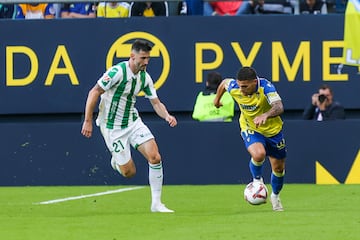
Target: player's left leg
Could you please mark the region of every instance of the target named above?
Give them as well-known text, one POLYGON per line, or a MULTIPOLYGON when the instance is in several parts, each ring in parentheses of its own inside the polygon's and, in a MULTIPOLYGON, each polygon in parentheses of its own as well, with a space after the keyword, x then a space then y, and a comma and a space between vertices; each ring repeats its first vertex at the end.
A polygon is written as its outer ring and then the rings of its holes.
POLYGON ((163 170, 161 158, 158 148, 157 144, 154 139, 150 139, 139 146, 137 149, 148 161, 149 167, 149 182, 151 190, 152 198, 151 211, 154 212, 175 212, 169 209, 161 202, 161 198, 163 182, 163 170))
POLYGON ((281 132, 275 136, 271 137, 267 139, 267 151, 272 169, 271 178, 272 193, 271 194, 271 202, 273 206, 273 210, 278 211, 283 211, 283 207, 280 200, 279 194, 282 189, 284 184, 285 168, 285 161, 287 153, 285 141, 281 132))
POLYGON ((136 122, 133 130, 129 140, 132 146, 140 152, 145 158, 148 162, 149 168, 149 184, 150 184, 152 200, 151 209, 152 212, 175 212, 165 207, 165 206, 161 201, 162 188, 163 184, 163 169, 161 156, 156 142, 153 135, 147 126, 139 118, 136 122))
POLYGON ((279 194, 282 188, 284 183, 285 169, 285 158, 283 159, 277 159, 273 157, 269 156, 269 158, 271 165, 272 170, 271 177, 271 182, 272 190, 274 194, 279 194))
POLYGON ((275 211, 282 211, 284 210, 281 202, 279 194, 282 189, 284 184, 285 166, 285 158, 283 159, 277 159, 273 157, 269 157, 270 162, 272 167, 271 180, 272 192, 270 197, 274 212, 275 211))

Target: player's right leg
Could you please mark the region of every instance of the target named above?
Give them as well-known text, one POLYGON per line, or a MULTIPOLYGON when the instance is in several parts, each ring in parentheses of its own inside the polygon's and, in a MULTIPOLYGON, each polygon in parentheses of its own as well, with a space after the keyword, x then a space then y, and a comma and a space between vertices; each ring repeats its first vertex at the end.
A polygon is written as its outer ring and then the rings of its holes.
POLYGON ((129 130, 119 129, 108 129, 103 125, 101 125, 100 128, 106 144, 108 148, 112 155, 111 161, 111 165, 113 169, 119 172, 123 177, 130 178, 136 174, 136 168, 133 160, 131 156, 131 152, 130 145, 128 140, 129 136, 129 130))
POLYGON ((264 139, 262 135, 256 132, 248 130, 249 131, 245 131, 241 132, 242 137, 244 141, 246 147, 248 151, 251 156, 251 158, 249 162, 249 168, 251 173, 254 180, 255 181, 263 181, 262 177, 263 165, 264 161, 265 163, 266 151, 264 145, 264 139))
POLYGON ((111 160, 111 165, 113 169, 117 171, 123 176, 127 178, 129 178, 133 177, 136 173, 136 167, 132 158, 130 158, 130 160, 126 163, 121 165, 117 162, 123 162, 121 161, 116 161, 116 160, 113 156, 111 160))

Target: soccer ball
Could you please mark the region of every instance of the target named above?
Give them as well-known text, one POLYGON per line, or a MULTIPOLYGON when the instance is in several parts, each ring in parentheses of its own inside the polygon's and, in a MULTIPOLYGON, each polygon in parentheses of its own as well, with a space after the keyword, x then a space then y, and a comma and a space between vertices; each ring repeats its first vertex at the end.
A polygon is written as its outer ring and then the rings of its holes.
POLYGON ((265 184, 259 181, 253 181, 255 182, 250 182, 246 187, 244 191, 244 197, 247 202, 253 205, 258 205, 266 203, 268 195, 268 190, 265 184))

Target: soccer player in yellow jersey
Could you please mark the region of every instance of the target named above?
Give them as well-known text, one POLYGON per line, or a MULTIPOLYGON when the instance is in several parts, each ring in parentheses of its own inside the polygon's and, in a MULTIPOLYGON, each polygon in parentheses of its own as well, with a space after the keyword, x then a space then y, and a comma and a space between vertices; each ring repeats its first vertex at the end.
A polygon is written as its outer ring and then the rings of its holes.
POLYGON ((279 194, 283 186, 285 170, 286 146, 282 131, 282 122, 280 115, 284 112, 282 101, 273 84, 266 79, 258 77, 255 69, 248 67, 242 67, 237 74, 237 79, 224 79, 219 86, 217 90, 217 94, 214 100, 214 105, 218 107, 222 106, 220 99, 223 94, 228 91, 237 103, 241 112, 239 121, 240 123, 241 135, 248 151, 251 156, 249 167, 254 181, 263 181, 262 174, 262 167, 266 157, 268 157, 272 167, 271 180, 272 193, 270 198, 272 205, 274 211, 283 211, 283 207, 280 200, 279 194))

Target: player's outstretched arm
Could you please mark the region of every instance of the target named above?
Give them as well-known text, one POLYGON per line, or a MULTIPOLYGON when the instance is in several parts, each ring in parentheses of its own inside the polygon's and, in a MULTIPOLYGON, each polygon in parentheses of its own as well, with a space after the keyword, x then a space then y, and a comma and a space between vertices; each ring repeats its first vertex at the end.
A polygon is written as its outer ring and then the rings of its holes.
POLYGON ((97 103, 98 99, 103 92, 104 94, 104 91, 97 83, 89 92, 86 103, 85 110, 85 114, 84 121, 82 127, 81 133, 86 137, 91 137, 93 129, 93 113, 97 103))
POLYGON ((165 105, 161 102, 159 98, 153 98, 155 99, 150 99, 150 101, 154 109, 158 116, 159 116, 167 121, 171 127, 175 127, 177 125, 177 121, 175 117, 169 114, 165 105))

